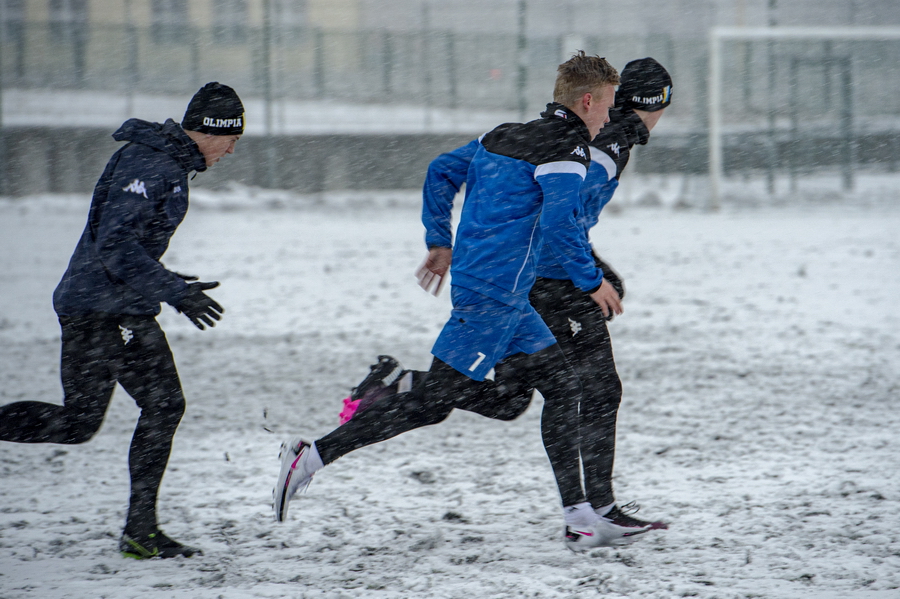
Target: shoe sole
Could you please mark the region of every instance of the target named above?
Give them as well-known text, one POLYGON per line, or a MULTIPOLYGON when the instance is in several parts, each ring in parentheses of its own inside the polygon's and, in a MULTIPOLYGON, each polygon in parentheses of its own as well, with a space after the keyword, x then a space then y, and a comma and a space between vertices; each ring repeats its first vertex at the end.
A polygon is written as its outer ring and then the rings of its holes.
MULTIPOLYGON (((576 553, 582 553, 596 548, 609 547, 620 547, 628 545, 637 540, 638 536, 650 531, 650 527, 638 529, 629 529, 608 523, 619 530, 612 531, 612 534, 599 535, 596 543, 589 540, 579 542, 579 540, 569 540, 567 537, 563 540, 567 548, 576 553)), ((582 536, 578 538, 591 539, 591 537, 582 536)))

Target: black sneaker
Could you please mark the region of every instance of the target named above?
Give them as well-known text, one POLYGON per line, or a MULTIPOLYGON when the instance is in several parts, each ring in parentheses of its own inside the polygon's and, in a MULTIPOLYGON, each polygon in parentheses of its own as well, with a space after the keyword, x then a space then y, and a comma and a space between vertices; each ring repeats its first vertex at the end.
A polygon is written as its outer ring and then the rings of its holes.
POLYGON ((362 382, 351 391, 351 399, 355 401, 361 399, 372 391, 389 387, 400 377, 403 372, 402 366, 395 358, 385 355, 379 355, 378 362, 370 367, 370 372, 362 382))
POLYGON ((668 529, 668 524, 662 521, 645 521, 631 516, 640 509, 633 501, 621 507, 615 505, 607 513, 602 515, 598 513, 601 519, 605 520, 622 529, 624 536, 630 536, 643 533, 652 530, 668 529))
POLYGON ((181 544, 168 537, 158 530, 144 538, 135 538, 124 533, 119 542, 119 549, 124 557, 136 559, 165 558, 172 558, 180 556, 189 557, 196 555, 203 555, 201 550, 181 544))

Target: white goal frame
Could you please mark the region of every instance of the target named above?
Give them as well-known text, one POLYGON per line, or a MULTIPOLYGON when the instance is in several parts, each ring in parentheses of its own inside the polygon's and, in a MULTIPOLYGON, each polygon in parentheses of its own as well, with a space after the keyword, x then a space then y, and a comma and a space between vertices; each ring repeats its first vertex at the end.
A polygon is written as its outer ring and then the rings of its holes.
POLYGON ((900 27, 763 27, 757 28, 735 27, 715 27, 709 31, 709 50, 708 101, 709 122, 708 143, 709 152, 710 208, 714 210, 720 207, 724 171, 723 167, 722 120, 721 108, 723 75, 722 54, 722 41, 786 40, 855 41, 861 40, 878 41, 900 40, 900 27))

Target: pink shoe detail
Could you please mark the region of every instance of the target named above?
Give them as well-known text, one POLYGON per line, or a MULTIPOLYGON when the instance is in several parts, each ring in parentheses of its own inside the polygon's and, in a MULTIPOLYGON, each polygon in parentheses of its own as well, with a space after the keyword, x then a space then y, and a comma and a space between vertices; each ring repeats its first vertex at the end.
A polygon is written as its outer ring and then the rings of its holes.
POLYGON ((351 420, 358 408, 361 399, 353 401, 349 396, 343 400, 344 409, 339 413, 340 425, 342 425, 351 420))

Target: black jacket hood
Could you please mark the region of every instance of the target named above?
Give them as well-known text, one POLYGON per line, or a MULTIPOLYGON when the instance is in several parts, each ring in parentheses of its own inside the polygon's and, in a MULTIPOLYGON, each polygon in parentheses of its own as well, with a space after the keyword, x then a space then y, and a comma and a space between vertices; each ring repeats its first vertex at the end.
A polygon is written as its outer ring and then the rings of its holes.
POLYGON ((188 173, 192 171, 202 172, 207 169, 206 162, 198 146, 184 131, 182 127, 170 118, 163 124, 133 118, 124 122, 112 137, 117 141, 126 141, 145 145, 166 153, 173 159, 188 173))
MULTIPOLYGON (((610 121, 619 124, 622 132, 626 139, 629 147, 636 145, 645 145, 649 142, 650 132, 641 118, 637 115, 633 109, 625 107, 617 107, 610 110, 610 121)), ((605 127, 598 134, 595 140, 603 137, 605 127)))

